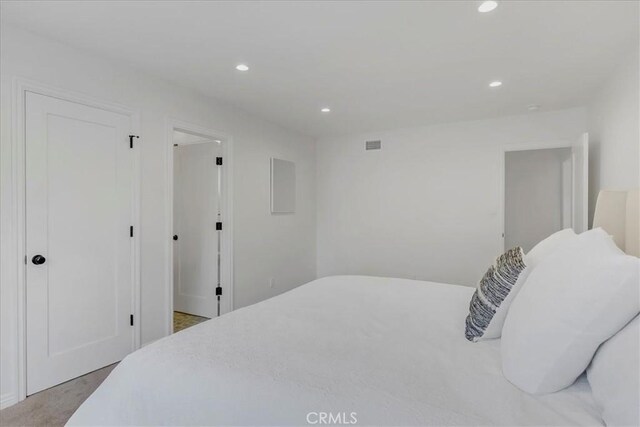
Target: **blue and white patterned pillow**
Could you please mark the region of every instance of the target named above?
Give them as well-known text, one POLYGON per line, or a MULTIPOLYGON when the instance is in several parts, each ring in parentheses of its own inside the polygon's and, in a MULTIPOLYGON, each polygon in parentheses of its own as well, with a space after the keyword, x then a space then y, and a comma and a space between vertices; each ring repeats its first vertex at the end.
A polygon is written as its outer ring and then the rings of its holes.
POLYGON ((499 256, 493 265, 491 265, 481 280, 470 302, 470 312, 466 319, 465 337, 469 340, 474 342, 480 340, 500 337, 505 318, 511 302, 523 284, 528 274, 524 259, 524 253, 521 247, 516 247, 499 256))

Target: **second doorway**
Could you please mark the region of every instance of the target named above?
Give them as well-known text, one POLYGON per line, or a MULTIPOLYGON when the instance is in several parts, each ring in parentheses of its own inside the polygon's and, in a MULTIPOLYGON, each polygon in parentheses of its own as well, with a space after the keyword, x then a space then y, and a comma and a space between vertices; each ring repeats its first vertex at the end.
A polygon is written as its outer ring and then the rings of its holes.
POLYGON ((173 286, 174 333, 219 315, 219 296, 221 292, 220 267, 221 254, 222 162, 222 141, 180 131, 174 131, 173 138, 173 286))

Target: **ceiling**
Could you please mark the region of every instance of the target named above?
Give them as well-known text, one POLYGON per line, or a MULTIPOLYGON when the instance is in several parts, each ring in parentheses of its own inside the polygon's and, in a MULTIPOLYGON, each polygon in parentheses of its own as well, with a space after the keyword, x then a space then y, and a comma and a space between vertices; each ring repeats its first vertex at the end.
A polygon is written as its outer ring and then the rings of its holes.
POLYGON ((162 1, 94 2, 22 1, 2 3, 2 24, 10 22, 66 44, 90 50, 232 104, 284 126, 315 137, 526 113, 528 104, 541 104, 541 111, 585 105, 624 55, 638 48, 639 2, 595 1, 502 1, 496 10, 482 14, 477 11, 478 2, 328 2, 200 2, 162 1), (247 63, 251 69, 244 73, 234 70, 238 63, 247 63), (487 87, 492 80, 504 81, 500 88, 487 87), (318 111, 327 105, 333 110, 329 114, 318 111))

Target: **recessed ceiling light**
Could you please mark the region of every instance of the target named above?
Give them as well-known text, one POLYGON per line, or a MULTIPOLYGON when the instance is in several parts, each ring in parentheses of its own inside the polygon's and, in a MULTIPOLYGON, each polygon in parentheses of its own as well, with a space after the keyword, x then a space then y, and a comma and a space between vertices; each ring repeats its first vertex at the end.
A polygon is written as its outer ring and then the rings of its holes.
POLYGON ((489 86, 493 88, 498 87, 502 85, 502 82, 500 81, 494 81, 490 83, 489 86))
POLYGON ((249 69, 249 67, 245 64, 239 64, 236 66, 236 70, 241 71, 248 71, 249 69))
POLYGON ((332 110, 330 108, 326 107, 322 108, 320 111, 323 113, 328 113, 332 110))
POLYGON ((536 104, 531 104, 527 106, 527 109, 530 111, 538 111, 540 109, 540 105, 536 104))
POLYGON ((479 12, 484 13, 489 12, 495 9, 498 5, 497 1, 490 0, 482 2, 479 6, 478 9, 479 12))
POLYGON ((221 144, 221 140, 215 140, 213 141, 217 143, 217 144, 221 144))

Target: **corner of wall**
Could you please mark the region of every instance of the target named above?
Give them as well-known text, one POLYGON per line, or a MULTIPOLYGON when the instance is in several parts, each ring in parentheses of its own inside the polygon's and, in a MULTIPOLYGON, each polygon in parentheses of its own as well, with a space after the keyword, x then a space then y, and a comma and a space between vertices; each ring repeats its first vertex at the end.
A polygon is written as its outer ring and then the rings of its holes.
POLYGON ((587 119, 590 142, 589 161, 589 223, 591 226, 598 193, 602 189, 628 189, 640 186, 640 55, 637 45, 615 68, 587 107, 587 119))

